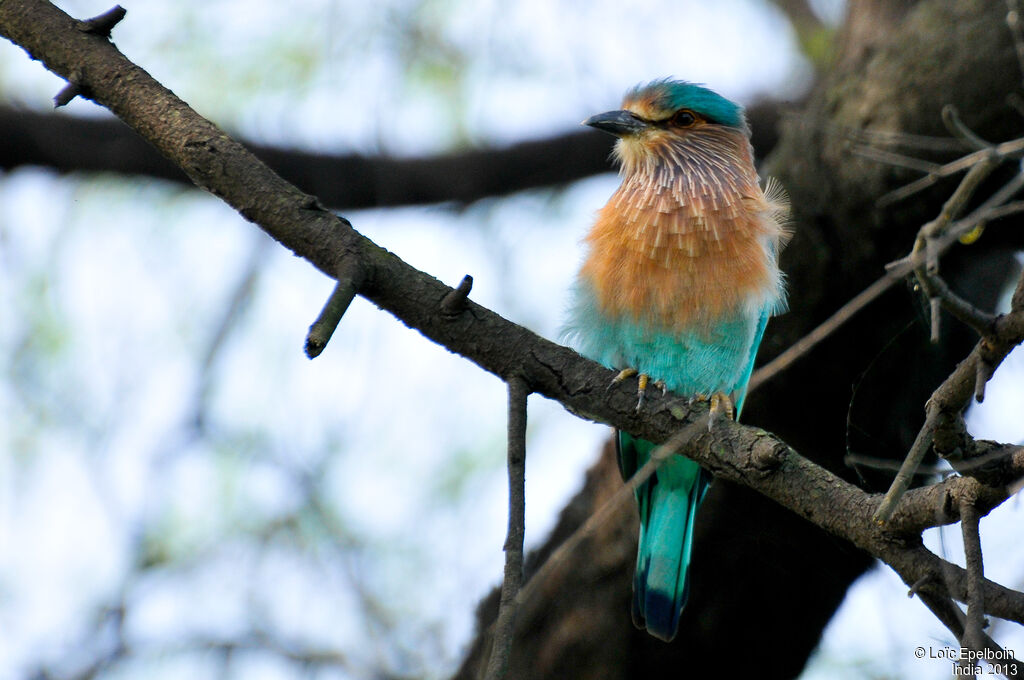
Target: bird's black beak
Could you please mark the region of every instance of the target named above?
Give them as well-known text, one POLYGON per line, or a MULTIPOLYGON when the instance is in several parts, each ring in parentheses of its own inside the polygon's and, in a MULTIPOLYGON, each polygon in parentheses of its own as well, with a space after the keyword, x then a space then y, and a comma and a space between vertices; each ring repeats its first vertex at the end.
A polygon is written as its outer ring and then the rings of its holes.
POLYGON ((589 126, 620 137, 634 134, 646 128, 648 124, 642 119, 628 110, 617 110, 602 113, 592 116, 583 121, 582 124, 589 126))

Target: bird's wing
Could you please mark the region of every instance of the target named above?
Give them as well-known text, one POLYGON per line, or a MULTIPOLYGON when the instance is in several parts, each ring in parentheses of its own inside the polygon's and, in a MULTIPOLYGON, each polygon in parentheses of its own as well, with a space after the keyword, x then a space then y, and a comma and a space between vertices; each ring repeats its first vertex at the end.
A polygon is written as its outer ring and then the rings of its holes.
POLYGON ((745 367, 743 371, 743 376, 736 391, 735 399, 736 409, 736 417, 739 418, 745 399, 747 390, 747 386, 751 377, 758 349, 763 337, 768 320, 771 315, 769 310, 766 306, 761 312, 746 361, 745 367))

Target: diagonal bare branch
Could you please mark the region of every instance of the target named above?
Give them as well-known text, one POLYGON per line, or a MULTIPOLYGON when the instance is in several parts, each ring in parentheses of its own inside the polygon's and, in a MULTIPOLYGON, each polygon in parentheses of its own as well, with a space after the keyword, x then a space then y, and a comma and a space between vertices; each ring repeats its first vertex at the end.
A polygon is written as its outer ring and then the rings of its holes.
POLYGON ((525 532, 525 475, 527 408, 528 389, 524 381, 516 375, 508 378, 508 451, 509 515, 507 536, 504 547, 506 559, 497 620, 494 626, 493 644, 485 675, 485 680, 498 680, 507 674, 514 635, 514 626, 519 603, 518 597, 523 579, 523 548, 525 532))

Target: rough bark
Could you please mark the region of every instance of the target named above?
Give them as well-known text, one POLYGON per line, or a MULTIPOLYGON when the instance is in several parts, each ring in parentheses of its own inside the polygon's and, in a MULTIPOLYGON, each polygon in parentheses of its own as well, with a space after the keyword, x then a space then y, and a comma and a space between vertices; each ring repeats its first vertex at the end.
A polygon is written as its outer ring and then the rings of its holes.
MULTIPOLYGON (((791 312, 771 322, 760 360, 769 360, 881 275, 884 265, 907 251, 918 227, 935 216, 956 180, 886 210, 875 207, 878 196, 919 176, 852 155, 850 131, 881 131, 946 136, 940 113, 944 104, 956 104, 968 124, 990 140, 1010 139, 1020 133, 1019 116, 1006 105, 1006 95, 1018 91, 1021 76, 1005 24, 1005 4, 980 1, 951 3, 940 0, 925 2, 854 2, 841 34, 838 57, 803 111, 786 119, 778 147, 761 170, 782 180, 792 199, 795 234, 782 259, 789 283, 791 312)), ((698 517, 692 572, 692 592, 677 639, 668 646, 631 627, 628 613, 635 544, 635 518, 623 515, 571 558, 570 578, 537 590, 547 601, 523 604, 532 615, 522 617, 510 677, 572 679, 719 676, 789 678, 798 675, 851 583, 873 562, 867 553, 829 535, 750 489, 719 480, 713 485, 698 517)), ((864 481, 842 463, 844 450, 902 458, 922 423, 924 400, 969 350, 973 339, 947 318, 941 345, 929 346, 927 328, 907 287, 896 287, 786 372, 750 396, 743 419, 778 434, 800 452, 843 477, 878 491, 892 476, 864 470, 864 481)), ((1019 226, 993 227, 980 244, 945 259, 943 269, 960 291, 988 310, 1014 269, 1008 248, 1020 246, 1019 226)), ((601 504, 618 475, 609 449, 588 475, 586 487, 566 508, 555 531, 530 564, 536 564, 601 504)), ((457 678, 472 678, 487 645, 486 634, 477 638, 457 678)), ((494 596, 481 603, 479 618, 482 631, 493 616, 494 596)))

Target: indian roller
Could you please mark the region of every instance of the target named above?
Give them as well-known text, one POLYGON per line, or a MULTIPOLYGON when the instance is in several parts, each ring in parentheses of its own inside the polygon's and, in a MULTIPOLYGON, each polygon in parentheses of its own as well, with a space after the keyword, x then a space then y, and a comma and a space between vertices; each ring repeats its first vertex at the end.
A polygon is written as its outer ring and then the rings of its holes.
MULTIPOLYGON (((621 184, 601 210, 585 241, 588 251, 573 290, 566 335, 584 355, 621 372, 617 381, 639 373, 640 406, 649 378, 662 388, 698 399, 712 399, 712 412, 741 410, 755 358, 768 318, 782 310, 786 302, 777 256, 785 237, 785 195, 771 182, 761 190, 743 108, 703 86, 669 78, 633 88, 626 95, 621 109, 592 116, 583 123, 618 137, 613 154, 620 164, 621 184)), ((635 493, 640 515, 639 547, 634 578, 633 621, 666 642, 674 638, 687 597, 695 515, 711 481, 711 475, 690 459, 676 455, 667 459, 635 493)), ((619 469, 626 480, 647 461, 656 445, 621 431, 617 432, 619 469)))

